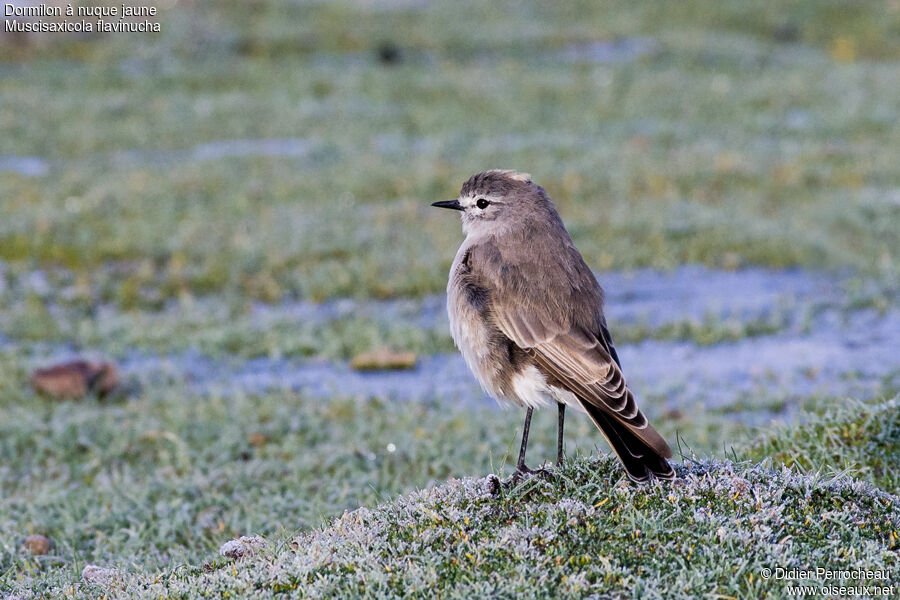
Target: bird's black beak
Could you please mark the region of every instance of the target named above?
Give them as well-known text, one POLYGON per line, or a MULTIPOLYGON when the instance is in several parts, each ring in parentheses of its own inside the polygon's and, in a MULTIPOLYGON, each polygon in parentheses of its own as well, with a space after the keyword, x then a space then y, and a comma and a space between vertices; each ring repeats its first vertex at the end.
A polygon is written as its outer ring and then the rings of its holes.
POLYGON ((459 202, 457 198, 452 200, 435 202, 430 205, 436 207, 457 210, 463 212, 464 208, 459 202))

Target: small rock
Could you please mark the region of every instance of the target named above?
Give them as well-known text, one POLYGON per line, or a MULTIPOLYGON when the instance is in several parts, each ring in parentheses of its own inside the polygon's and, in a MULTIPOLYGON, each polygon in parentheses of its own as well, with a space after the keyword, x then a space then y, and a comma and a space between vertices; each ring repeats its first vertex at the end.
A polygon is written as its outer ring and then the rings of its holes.
POLYGON ((23 542, 22 547, 23 550, 33 555, 44 555, 49 553, 52 545, 51 540, 45 536, 37 534, 27 536, 23 542))
POLYGON ((257 550, 262 549, 265 545, 265 540, 258 536, 241 536, 240 538, 228 541, 220 547, 219 552, 222 556, 234 559, 239 559, 251 556, 256 553, 257 550))
POLYGON ((247 442, 252 446, 256 447, 260 447, 266 444, 268 440, 267 436, 263 433, 259 432, 255 432, 247 435, 247 442))
POLYGON ((820 374, 822 370, 820 366, 810 366, 803 369, 802 368, 802 372, 808 379, 812 380, 817 378, 820 374))
POLYGON ((740 495, 745 495, 751 490, 751 485, 749 481, 743 478, 739 477, 735 477, 732 481, 732 488, 735 494, 740 495))
POLYGON ((684 413, 680 409, 676 408, 668 409, 664 414, 664 418, 667 420, 679 420, 684 417, 684 413))
POLYGON ((351 362, 351 368, 361 371, 372 370, 398 370, 411 369, 415 367, 417 358, 415 353, 411 352, 395 352, 388 349, 382 348, 356 355, 351 362))
POLYGON ((742 265, 742 257, 739 253, 727 252, 722 254, 719 261, 722 268, 726 270, 736 270, 742 265))
POLYGON ((77 399, 82 398, 89 393, 95 393, 102 397, 107 395, 118 387, 119 383, 118 375, 115 366, 107 362, 96 362, 81 360, 76 360, 36 370, 33 374, 30 381, 31 385, 36 392, 55 398, 66 398, 77 399))
POLYGON ((96 565, 87 564, 82 571, 82 578, 84 582, 97 585, 106 585, 110 583, 118 576, 118 572, 114 569, 101 567, 96 565))
POLYGON ((386 65, 393 65, 399 63, 402 59, 401 49, 394 42, 386 41, 379 44, 376 50, 376 52, 379 62, 386 65))
POLYGON ((498 477, 494 474, 489 474, 484 480, 484 485, 486 493, 492 498, 496 499, 501 495, 502 489, 502 484, 498 477))

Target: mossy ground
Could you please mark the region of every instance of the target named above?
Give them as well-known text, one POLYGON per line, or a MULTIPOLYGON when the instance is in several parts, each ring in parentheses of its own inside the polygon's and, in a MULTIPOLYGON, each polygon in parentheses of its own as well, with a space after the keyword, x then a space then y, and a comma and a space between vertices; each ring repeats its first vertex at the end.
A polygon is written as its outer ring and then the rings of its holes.
MULTIPOLYGON (((2 455, 8 458, 0 472, 4 584, 27 595, 93 597, 99 590, 78 583, 80 569, 86 562, 118 568, 131 581, 121 594, 152 597, 167 587, 172 597, 201 597, 227 590, 238 596, 256 588, 261 593, 389 595, 403 586, 423 592, 431 586, 460 597, 489 588, 515 595, 537 580, 536 594, 576 594, 585 590, 658 593, 675 583, 690 598, 707 586, 741 598, 777 589, 758 579, 757 567, 785 564, 891 566, 896 559, 896 507, 897 404, 832 403, 833 408, 804 426, 762 436, 711 413, 669 419, 650 408, 651 418, 685 455, 679 472, 684 481, 641 488, 628 485, 614 459, 596 459, 598 436, 587 419, 570 418, 567 439, 570 466, 548 483, 533 479, 491 501, 466 496, 477 482, 442 484, 447 479, 476 473, 509 472, 521 415, 480 405, 350 399, 314 400, 293 393, 193 395, 177 384, 161 384, 125 401, 64 403, 38 399, 21 388, 25 373, 7 358, 2 379, 2 455), (277 577, 258 562, 233 568, 214 552, 223 541, 242 534, 263 534, 271 542, 265 560, 286 565, 277 577), (362 546, 330 529, 301 533, 336 514, 359 506, 374 507, 363 515, 380 523, 362 546), (461 530, 424 510, 407 515, 389 499, 415 488, 432 488, 421 495, 429 508, 472 522, 461 530), (301 547, 327 557, 336 543, 348 564, 300 563, 287 543, 299 534, 301 547), (20 551, 21 538, 30 533, 46 534, 56 544, 50 555, 34 558, 20 551), (552 505, 590 507, 612 498, 570 529, 552 505), (503 551, 512 541, 495 536, 506 529, 518 531, 520 551, 503 551), (412 543, 437 526, 437 532, 414 552, 396 540, 412 543), (724 455, 740 462, 733 467, 694 456, 724 455), (722 490, 739 479, 757 492, 722 490), (748 543, 760 553, 742 564, 748 543)), ((554 414, 538 413, 529 452, 533 465, 554 455, 554 414)))
MULTIPOLYGON (((586 595, 645 598, 692 598, 711 595, 740 598, 781 597, 794 582, 766 576, 766 569, 819 564, 833 570, 866 569, 895 573, 900 565, 900 498, 854 480, 800 475, 790 470, 710 462, 687 462, 678 469, 678 480, 639 488, 623 480, 617 460, 577 459, 555 474, 551 482, 534 478, 506 492, 495 478, 455 480, 372 509, 363 508, 346 514, 326 528, 299 536, 287 545, 273 545, 255 557, 232 564, 218 560, 202 569, 173 571, 151 578, 125 576, 107 589, 140 597, 196 598, 205 595, 264 598, 273 597, 475 597, 580 598, 586 595)), ((842 583, 857 585, 899 586, 900 577, 878 575, 842 583)))
POLYGON ((155 578, 125 576, 111 589, 148 597, 194 598, 203 593, 265 598, 286 594, 293 597, 573 597, 588 595, 661 598, 728 597, 742 598, 785 597, 794 584, 835 585, 825 580, 766 577, 766 569, 824 567, 831 570, 862 569, 886 571, 885 575, 839 582, 844 585, 900 586, 900 508, 895 470, 884 468, 900 459, 899 401, 837 408, 806 425, 750 445, 740 455, 765 458, 763 465, 686 459, 679 467, 677 481, 639 487, 627 482, 614 458, 577 458, 548 480, 537 477, 505 490, 494 477, 458 480, 406 496, 376 508, 351 511, 326 528, 301 535, 286 545, 272 544, 258 556, 233 565, 219 560, 193 571, 171 571, 155 578), (791 447, 790 457, 804 456, 815 468, 804 474, 779 465, 785 455, 776 450, 791 447), (853 477, 874 481, 879 488, 853 477))

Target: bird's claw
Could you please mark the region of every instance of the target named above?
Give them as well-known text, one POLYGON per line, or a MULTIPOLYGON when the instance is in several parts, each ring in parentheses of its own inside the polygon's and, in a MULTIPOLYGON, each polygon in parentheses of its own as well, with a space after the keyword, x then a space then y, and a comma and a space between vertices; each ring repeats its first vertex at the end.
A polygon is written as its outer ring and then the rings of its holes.
POLYGON ((523 480, 529 477, 537 475, 550 480, 553 476, 553 472, 547 468, 543 467, 536 469, 532 469, 524 465, 519 465, 511 476, 502 482, 503 487, 508 487, 516 485, 523 480))

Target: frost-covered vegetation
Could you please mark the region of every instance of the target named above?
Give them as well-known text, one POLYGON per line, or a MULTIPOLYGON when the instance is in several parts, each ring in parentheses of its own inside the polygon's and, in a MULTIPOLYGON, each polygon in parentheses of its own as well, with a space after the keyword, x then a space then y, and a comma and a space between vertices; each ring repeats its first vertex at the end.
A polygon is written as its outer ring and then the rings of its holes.
MULTIPOLYGON (((760 568, 790 564, 897 569, 900 513, 895 464, 900 460, 899 402, 838 404, 802 427, 784 428, 758 438, 714 415, 678 421, 678 440, 689 440, 698 455, 710 456, 727 443, 732 462, 684 456, 675 484, 630 485, 613 458, 593 458, 597 436, 586 419, 569 421, 570 463, 550 481, 537 478, 507 490, 490 477, 464 478, 470 473, 510 472, 503 451, 513 445, 519 416, 483 406, 352 400, 310 401, 291 393, 261 396, 187 396, 171 385, 116 403, 54 404, 11 389, 20 374, 4 372, 3 453, 15 458, 1 469, 3 561, 9 567, 4 583, 25 598, 108 594, 150 598, 289 593, 323 597, 348 594, 391 595, 403 590, 425 597, 432 588, 461 598, 492 589, 502 594, 579 595, 589 591, 671 597, 665 589, 693 598, 707 591, 747 598, 779 593, 778 582, 759 580, 760 568), (269 542, 262 551, 233 565, 216 553, 220 544, 243 534, 262 534, 269 542), (18 548, 24 534, 45 533, 55 544, 49 555, 32 556, 18 548), (86 562, 117 570, 114 578, 84 583, 79 573, 86 562), (322 519, 366 505, 319 530, 322 519), (412 487, 426 490, 389 500, 412 487)), ((531 455, 535 461, 553 455, 553 414, 541 413, 534 424, 531 455)), ((674 439, 672 420, 660 419, 661 430, 674 439)))
MULTIPOLYGON (((679 467, 676 482, 637 487, 624 480, 616 460, 608 458, 575 460, 548 482, 537 478, 506 492, 495 477, 457 480, 400 498, 386 505, 348 512, 325 528, 306 533, 285 544, 275 544, 235 564, 214 561, 196 570, 179 570, 150 578, 127 575, 100 589, 143 597, 276 597, 286 593, 300 597, 472 597, 579 598, 588 594, 654 598, 691 598, 711 595, 751 598, 785 595, 788 582, 760 575, 777 566, 826 565, 830 570, 863 569, 897 572, 900 567, 900 497, 844 476, 801 475, 785 467, 736 465, 729 462, 687 461, 679 467)), ((875 577, 851 582, 858 585, 900 586, 900 577, 875 577)))
MULTIPOLYGON (((586 594, 640 597, 689 598, 712 595, 747 598, 783 596, 790 582, 761 576, 765 568, 823 566, 833 570, 864 569, 896 572, 900 567, 900 509, 895 469, 884 469, 900 460, 900 402, 894 400, 877 405, 838 409, 805 426, 752 445, 748 454, 773 453, 760 464, 687 459, 678 467, 678 480, 639 487, 627 482, 614 458, 578 458, 548 480, 533 478, 513 489, 504 489, 495 476, 457 480, 405 496, 383 505, 348 512, 326 527, 265 548, 234 564, 216 559, 200 568, 170 571, 156 577, 125 574, 115 583, 99 589, 145 597, 195 598, 204 596, 273 597, 286 593, 300 597, 551 597, 582 597, 586 594), (817 466, 802 474, 778 463, 783 456, 774 451, 786 447, 817 466), (874 479, 883 488, 853 478, 874 479)), ((845 582, 857 585, 900 586, 900 576, 845 582)))

